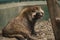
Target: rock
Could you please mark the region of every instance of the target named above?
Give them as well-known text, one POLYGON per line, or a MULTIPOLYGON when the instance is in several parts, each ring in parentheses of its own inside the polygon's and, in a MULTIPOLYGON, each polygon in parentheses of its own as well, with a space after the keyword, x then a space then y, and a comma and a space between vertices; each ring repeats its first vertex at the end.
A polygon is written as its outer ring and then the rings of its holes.
POLYGON ((51 21, 39 21, 41 22, 37 22, 35 25, 35 32, 36 32, 38 37, 36 37, 40 39, 38 40, 55 40, 55 39, 52 27, 51 21))

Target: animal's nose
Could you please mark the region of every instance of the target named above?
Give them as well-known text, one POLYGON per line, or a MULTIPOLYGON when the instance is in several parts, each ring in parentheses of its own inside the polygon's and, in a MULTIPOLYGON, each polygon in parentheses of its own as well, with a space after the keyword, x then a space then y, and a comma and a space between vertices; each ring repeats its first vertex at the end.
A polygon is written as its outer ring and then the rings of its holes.
POLYGON ((38 13, 37 11, 36 16, 43 16, 43 13, 39 12, 38 13))
POLYGON ((37 12, 36 15, 40 15, 40 12, 37 12))

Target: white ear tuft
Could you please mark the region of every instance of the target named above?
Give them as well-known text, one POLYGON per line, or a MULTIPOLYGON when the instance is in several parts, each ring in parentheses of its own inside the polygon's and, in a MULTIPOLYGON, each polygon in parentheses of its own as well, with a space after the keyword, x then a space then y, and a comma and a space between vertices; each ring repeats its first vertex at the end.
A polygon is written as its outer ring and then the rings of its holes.
POLYGON ((44 12, 40 7, 40 12, 44 13, 44 12))

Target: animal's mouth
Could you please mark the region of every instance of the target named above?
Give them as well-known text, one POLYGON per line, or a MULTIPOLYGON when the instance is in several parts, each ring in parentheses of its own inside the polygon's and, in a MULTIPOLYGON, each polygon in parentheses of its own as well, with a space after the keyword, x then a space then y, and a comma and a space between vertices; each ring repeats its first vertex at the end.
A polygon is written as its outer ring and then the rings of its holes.
POLYGON ((39 18, 43 17, 43 14, 37 13, 35 13, 37 14, 33 16, 36 18, 39 18))

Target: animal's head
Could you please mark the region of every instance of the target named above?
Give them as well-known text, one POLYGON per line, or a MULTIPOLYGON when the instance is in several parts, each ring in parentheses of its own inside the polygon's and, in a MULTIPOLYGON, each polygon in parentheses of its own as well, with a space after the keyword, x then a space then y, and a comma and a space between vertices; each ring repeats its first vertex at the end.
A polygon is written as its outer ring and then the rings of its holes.
POLYGON ((32 8, 31 6, 32 12, 32 18, 35 19, 33 18, 38 19, 44 16, 44 12, 40 6, 33 6, 32 8))
POLYGON ((37 19, 38 19, 44 16, 44 12, 40 6, 27 6, 29 7, 24 7, 21 13, 27 17, 30 19, 28 20, 37 19))

